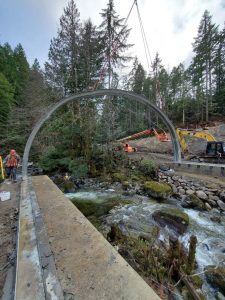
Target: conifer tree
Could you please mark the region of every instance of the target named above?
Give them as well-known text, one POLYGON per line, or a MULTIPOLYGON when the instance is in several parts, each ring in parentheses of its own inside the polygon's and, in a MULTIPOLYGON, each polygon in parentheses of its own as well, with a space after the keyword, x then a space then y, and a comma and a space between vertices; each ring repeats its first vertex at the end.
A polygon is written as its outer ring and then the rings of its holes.
POLYGON ((193 61, 193 67, 192 65, 193 73, 193 83, 197 88, 197 93, 196 97, 201 99, 201 94, 203 94, 205 105, 205 121, 208 122, 209 116, 209 103, 212 109, 212 84, 213 64, 213 60, 215 53, 215 41, 218 29, 218 26, 212 23, 212 17, 206 9, 203 15, 198 30, 198 34, 193 44, 193 50, 195 54, 193 61))
POLYGON ((46 74, 46 78, 51 86, 53 86, 59 90, 62 94, 67 95, 72 93, 76 93, 79 91, 80 81, 78 69, 79 69, 79 56, 80 34, 81 25, 80 20, 80 15, 76 6, 74 0, 70 0, 67 6, 64 10, 64 12, 60 19, 60 25, 58 29, 57 37, 53 38, 51 41, 48 57, 49 61, 45 65, 46 74))
POLYGON ((26 57, 25 52, 21 44, 18 44, 14 50, 14 52, 13 54, 16 71, 15 93, 15 98, 18 105, 23 105, 22 102, 23 102, 22 95, 27 83, 29 76, 29 65, 26 57))
POLYGON ((217 34, 216 55, 215 54, 214 65, 215 86, 215 95, 216 111, 220 114, 225 115, 225 26, 222 31, 217 34))
POLYGON ((93 24, 89 18, 81 27, 80 46, 79 53, 80 51, 80 62, 79 66, 80 82, 80 90, 93 87, 96 80, 98 76, 102 61, 102 56, 101 54, 102 50, 102 46, 100 40, 99 34, 96 28, 93 24))
POLYGON ((127 41, 130 31, 124 23, 124 19, 119 17, 115 10, 114 5, 114 0, 109 0, 108 5, 107 3, 107 8, 102 10, 101 15, 103 20, 100 26, 100 32, 101 40, 103 47, 104 55, 106 58, 106 63, 107 67, 106 67, 108 75, 108 88, 112 87, 111 86, 111 82, 113 75, 113 73, 117 67, 122 66, 131 58, 124 52, 129 49, 132 45, 127 43, 127 41))

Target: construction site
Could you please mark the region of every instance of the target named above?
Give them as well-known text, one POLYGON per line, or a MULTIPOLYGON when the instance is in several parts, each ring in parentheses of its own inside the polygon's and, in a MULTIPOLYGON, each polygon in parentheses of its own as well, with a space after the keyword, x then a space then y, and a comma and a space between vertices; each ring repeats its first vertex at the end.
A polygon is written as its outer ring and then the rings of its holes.
MULTIPOLYGON (((196 23, 202 12, 186 5, 162 0, 159 12, 154 4, 151 8, 146 1, 133 1, 120 9, 123 13, 128 10, 125 18, 119 16, 113 0, 107 0, 106 6, 98 14, 99 24, 92 23, 90 16, 102 2, 79 3, 84 12, 88 13, 88 20, 82 20, 75 1, 69 0, 67 6, 59 8, 55 2, 54 9, 62 12, 54 38, 49 36, 48 60, 40 62, 36 59, 31 65, 20 42, 14 49, 8 42, 0 45, 0 287, 0 299, 5 300, 219 300, 225 300, 225 114, 224 106, 225 76, 225 30, 214 23, 209 11, 211 0, 204 2, 204 13, 188 52, 184 32, 192 28, 190 20, 196 23), (156 43, 166 57, 175 57, 176 66, 165 67, 157 49, 152 52, 156 55, 153 60, 150 52, 149 33, 157 36, 156 43), (129 39, 130 32, 134 41, 129 39)), ((38 8, 31 3, 29 7, 21 2, 21 7, 12 7, 30 18, 24 27, 27 31, 32 24, 30 19, 35 19, 42 11, 42 18, 36 23, 42 28, 41 36, 57 23, 46 1, 46 21, 44 17, 42 4, 38 14, 38 8), (47 26, 52 19, 56 23, 47 26)), ((18 29, 24 19, 19 17, 18 29)), ((27 32, 23 36, 37 36, 27 32)), ((38 48, 42 46, 42 42, 38 42, 38 48)))

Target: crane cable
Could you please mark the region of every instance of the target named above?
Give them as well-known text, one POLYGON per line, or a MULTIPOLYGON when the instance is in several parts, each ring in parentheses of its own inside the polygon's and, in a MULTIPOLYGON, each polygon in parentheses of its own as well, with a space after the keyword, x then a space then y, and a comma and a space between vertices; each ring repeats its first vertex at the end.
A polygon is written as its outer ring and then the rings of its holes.
MULTIPOLYGON (((142 36, 145 52, 147 62, 149 71, 149 75, 151 73, 151 69, 150 66, 149 61, 151 62, 151 66, 153 66, 153 65, 150 52, 148 43, 145 32, 139 9, 137 0, 135 0, 135 2, 137 10, 138 18, 141 30, 142 36)), ((156 74, 153 69, 155 79, 156 81, 156 92, 158 93, 160 100, 159 107, 162 108, 163 100, 162 94, 161 94, 159 81, 156 76, 156 74)))
MULTIPOLYGON (((110 54, 109 55, 105 54, 105 61, 101 69, 100 70, 100 76, 99 80, 95 83, 92 89, 93 91, 96 90, 99 85, 102 81, 105 75, 106 69, 107 71, 107 66, 108 58, 112 58, 112 57, 115 53, 118 47, 119 41, 121 44, 125 39, 125 36, 124 38, 121 42, 119 40, 119 38, 112 46, 112 50, 110 54)), ((126 25, 130 16, 136 1, 137 0, 134 0, 134 1, 125 20, 124 23, 123 28, 122 27, 121 32, 122 30, 126 25)), ((117 37, 119 37, 120 32, 119 34, 118 32, 117 37)))
POLYGON ((135 0, 135 4, 137 9, 138 18, 141 31, 142 37, 145 53, 149 74, 150 72, 150 62, 152 66, 152 61, 149 48, 145 32, 143 24, 140 13, 138 5, 137 0, 135 0))

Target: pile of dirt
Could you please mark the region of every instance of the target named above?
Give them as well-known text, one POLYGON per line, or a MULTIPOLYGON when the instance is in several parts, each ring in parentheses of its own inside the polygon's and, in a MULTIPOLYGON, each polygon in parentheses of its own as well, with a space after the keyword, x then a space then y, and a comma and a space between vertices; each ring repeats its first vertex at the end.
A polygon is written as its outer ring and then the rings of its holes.
POLYGON ((225 124, 220 124, 220 125, 213 127, 211 127, 208 129, 209 133, 210 133, 215 137, 217 141, 224 141, 225 143, 225 124))
POLYGON ((172 154, 172 142, 159 142, 157 138, 155 137, 149 137, 145 138, 136 140, 129 141, 129 144, 133 147, 137 148, 137 151, 140 152, 146 152, 161 153, 165 153, 172 154))

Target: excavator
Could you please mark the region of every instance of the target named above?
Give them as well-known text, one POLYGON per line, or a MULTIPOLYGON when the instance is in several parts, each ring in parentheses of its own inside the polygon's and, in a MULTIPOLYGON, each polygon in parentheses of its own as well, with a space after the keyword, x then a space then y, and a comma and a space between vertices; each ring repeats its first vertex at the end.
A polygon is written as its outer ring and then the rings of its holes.
POLYGON ((159 132, 154 128, 150 129, 148 129, 138 133, 132 135, 121 139, 116 141, 123 143, 123 147, 124 151, 129 153, 138 151, 136 150, 138 149, 131 146, 126 141, 138 139, 139 138, 153 135, 157 138, 159 142, 166 142, 170 141, 170 139, 168 135, 167 135, 165 131, 159 132), (125 141, 127 143, 124 143, 125 141))
POLYGON ((176 131, 181 148, 183 155, 188 152, 188 147, 185 138, 185 136, 191 136, 202 139, 205 139, 207 142, 205 153, 204 155, 190 157, 190 159, 198 159, 198 161, 203 162, 221 163, 225 163, 225 143, 221 141, 216 141, 215 137, 211 134, 203 130, 190 130, 177 128, 176 131))

